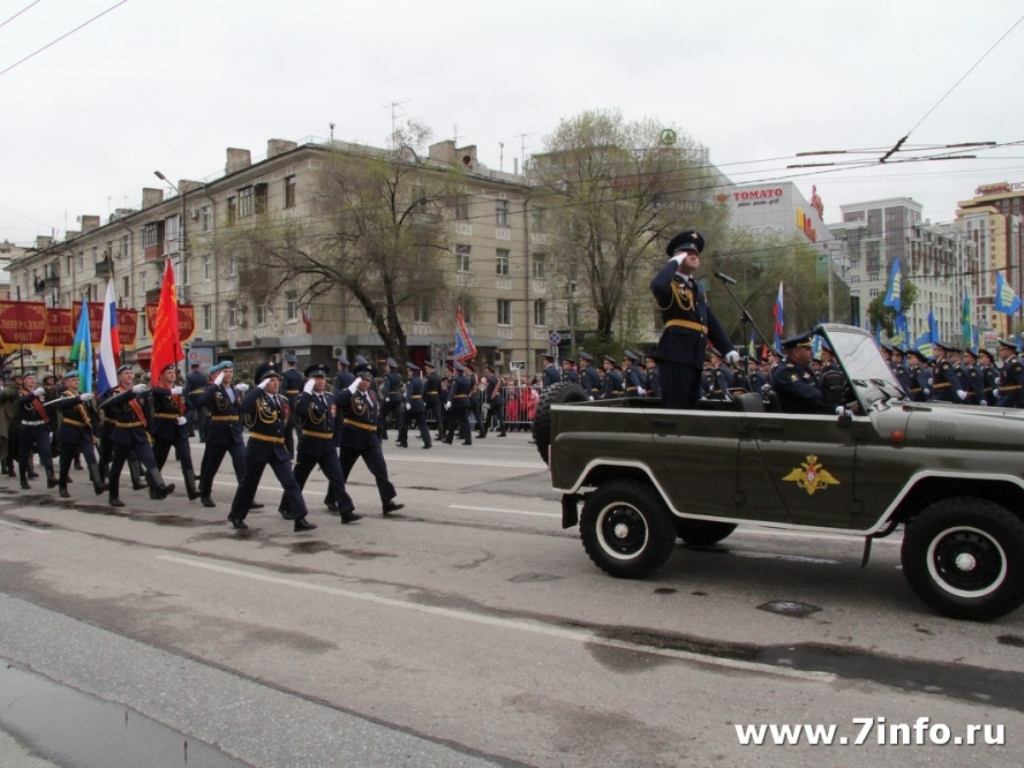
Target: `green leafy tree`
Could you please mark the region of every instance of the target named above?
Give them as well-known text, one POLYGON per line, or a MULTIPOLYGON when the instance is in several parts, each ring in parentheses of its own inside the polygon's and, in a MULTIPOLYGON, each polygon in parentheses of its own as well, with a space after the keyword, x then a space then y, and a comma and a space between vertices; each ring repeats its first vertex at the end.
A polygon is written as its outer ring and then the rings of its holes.
MULTIPOLYGON (((897 314, 894 309, 883 304, 886 295, 879 295, 868 304, 868 318, 871 331, 879 325, 890 338, 895 334, 895 322, 897 314)), ((917 286, 912 281, 903 280, 900 296, 904 314, 908 313, 911 307, 916 303, 919 293, 917 286)))

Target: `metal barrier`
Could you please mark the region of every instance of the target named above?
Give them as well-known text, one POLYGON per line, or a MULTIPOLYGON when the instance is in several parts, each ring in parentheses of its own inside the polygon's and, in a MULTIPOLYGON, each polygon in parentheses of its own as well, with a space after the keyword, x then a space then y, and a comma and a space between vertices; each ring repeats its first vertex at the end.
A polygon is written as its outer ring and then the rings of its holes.
MULTIPOLYGON (((502 397, 504 401, 504 413, 506 429, 520 431, 528 431, 532 429, 532 424, 540 398, 541 386, 512 385, 502 387, 502 397)), ((487 418, 491 421, 490 428, 497 428, 497 416, 488 409, 487 418)), ((428 424, 432 429, 436 429, 436 422, 433 414, 428 408, 427 417, 428 424)), ((471 415, 471 423, 475 424, 475 416, 471 415)), ((444 418, 451 412, 446 411, 444 418)), ((442 395, 442 405, 445 400, 442 395)))

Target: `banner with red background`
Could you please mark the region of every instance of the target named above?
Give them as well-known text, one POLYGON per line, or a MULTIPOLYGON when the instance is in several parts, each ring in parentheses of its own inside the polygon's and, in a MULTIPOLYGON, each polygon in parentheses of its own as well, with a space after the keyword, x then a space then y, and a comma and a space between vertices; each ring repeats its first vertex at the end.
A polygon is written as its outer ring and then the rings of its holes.
MULTIPOLYGON (((179 339, 181 344, 186 344, 192 339, 195 333, 195 310, 194 305, 188 304, 183 305, 178 305, 179 339)), ((145 307, 147 326, 150 336, 154 334, 155 323, 157 315, 158 303, 147 303, 145 307)))

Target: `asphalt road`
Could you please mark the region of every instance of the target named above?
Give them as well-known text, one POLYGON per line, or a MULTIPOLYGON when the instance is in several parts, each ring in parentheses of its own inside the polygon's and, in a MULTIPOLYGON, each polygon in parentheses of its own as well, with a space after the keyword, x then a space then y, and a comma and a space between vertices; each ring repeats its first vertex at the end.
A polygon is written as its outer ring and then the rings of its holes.
MULTIPOLYGON (((0 657, 17 669, 106 702, 226 758, 257 766, 498 765, 573 766, 781 765, 785 766, 1024 764, 1024 610, 988 625, 958 622, 936 616, 908 590, 899 567, 898 535, 877 543, 869 566, 860 569, 861 541, 842 537, 742 528, 720 545, 697 550, 680 544, 671 561, 650 580, 625 582, 607 577, 588 560, 575 531, 564 531, 546 472, 525 433, 425 451, 386 444, 389 467, 405 510, 383 519, 371 475, 359 464, 348 487, 364 520, 344 527, 318 505, 327 484, 315 472, 305 492, 318 530, 297 535, 275 511, 279 495, 268 472, 258 497, 267 507, 249 516, 250 531, 236 532, 225 521, 235 481, 225 469, 214 488, 219 507, 209 510, 183 496, 176 466, 164 473, 180 490, 163 503, 123 490, 126 507, 117 511, 92 494, 85 472, 73 473, 72 501, 63 502, 38 479, 32 491, 18 491, 16 478, 0 479, 0 657), (741 745, 737 725, 833 725, 846 745, 741 745), (1003 745, 954 743, 972 724, 1003 727, 1003 745), (889 744, 924 716, 923 744, 889 744), (928 744, 928 726, 948 725, 950 744, 928 744)), ((16 698, 0 710, 0 753, 16 747, 26 764, 90 764, 89 750, 54 746, 58 730, 72 730, 86 704, 72 706, 60 726, 20 713, 16 698)), ((181 765, 177 746, 168 760, 181 765)), ((193 443, 197 466, 203 446, 193 443)))

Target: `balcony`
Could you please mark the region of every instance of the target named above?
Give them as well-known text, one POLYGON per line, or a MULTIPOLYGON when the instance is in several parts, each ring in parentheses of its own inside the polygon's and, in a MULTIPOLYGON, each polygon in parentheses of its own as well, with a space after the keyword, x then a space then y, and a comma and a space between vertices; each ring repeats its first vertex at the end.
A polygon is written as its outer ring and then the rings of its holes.
POLYGON ((60 276, 55 274, 48 275, 43 281, 44 287, 46 290, 58 288, 60 287, 60 276))
POLYGON ((159 302, 161 291, 161 286, 157 285, 156 287, 149 289, 145 292, 146 302, 148 304, 155 304, 159 302))
POLYGON ((103 259, 96 264, 96 278, 109 278, 113 276, 113 262, 109 259, 103 259))

